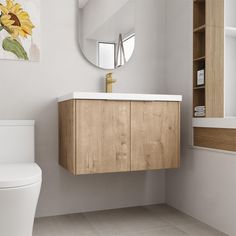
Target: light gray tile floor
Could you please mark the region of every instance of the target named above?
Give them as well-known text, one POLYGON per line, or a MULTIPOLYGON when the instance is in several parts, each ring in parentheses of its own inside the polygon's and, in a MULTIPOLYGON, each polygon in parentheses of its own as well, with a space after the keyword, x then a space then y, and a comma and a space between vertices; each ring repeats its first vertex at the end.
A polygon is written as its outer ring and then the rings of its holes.
POLYGON ((155 206, 140 207, 103 211, 80 214, 76 214, 63 216, 51 217, 36 219, 35 222, 33 236, 228 236, 220 232, 203 223, 172 208, 166 205, 153 205, 155 206))

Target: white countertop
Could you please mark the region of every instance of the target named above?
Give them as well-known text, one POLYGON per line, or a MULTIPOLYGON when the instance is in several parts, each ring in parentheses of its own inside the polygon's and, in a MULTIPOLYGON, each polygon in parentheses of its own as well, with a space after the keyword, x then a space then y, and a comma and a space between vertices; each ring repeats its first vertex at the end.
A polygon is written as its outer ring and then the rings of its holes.
POLYGON ((61 102, 74 99, 95 100, 111 100, 130 101, 172 101, 181 102, 182 100, 182 96, 180 95, 170 95, 150 94, 136 94, 116 93, 92 93, 78 92, 74 92, 58 98, 58 102, 61 102))
POLYGON ((236 117, 227 117, 223 118, 193 118, 193 127, 210 128, 221 128, 232 129, 236 129, 236 117))

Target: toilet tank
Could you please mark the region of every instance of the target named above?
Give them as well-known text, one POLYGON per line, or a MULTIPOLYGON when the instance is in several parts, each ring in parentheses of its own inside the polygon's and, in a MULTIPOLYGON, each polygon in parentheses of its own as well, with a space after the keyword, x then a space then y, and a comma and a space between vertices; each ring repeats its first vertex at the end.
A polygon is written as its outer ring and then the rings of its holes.
POLYGON ((34 127, 35 121, 14 121, 0 120, 0 163, 11 163, 30 162, 34 162, 35 158, 34 143, 34 127))

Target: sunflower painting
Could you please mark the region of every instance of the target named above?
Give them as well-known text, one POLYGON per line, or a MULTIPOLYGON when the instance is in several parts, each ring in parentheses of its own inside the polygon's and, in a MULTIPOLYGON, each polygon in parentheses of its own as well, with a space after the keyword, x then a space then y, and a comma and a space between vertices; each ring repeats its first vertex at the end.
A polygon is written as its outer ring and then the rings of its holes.
POLYGON ((31 60, 38 61, 40 56, 39 43, 39 0, 0 0, 0 59, 31 60))

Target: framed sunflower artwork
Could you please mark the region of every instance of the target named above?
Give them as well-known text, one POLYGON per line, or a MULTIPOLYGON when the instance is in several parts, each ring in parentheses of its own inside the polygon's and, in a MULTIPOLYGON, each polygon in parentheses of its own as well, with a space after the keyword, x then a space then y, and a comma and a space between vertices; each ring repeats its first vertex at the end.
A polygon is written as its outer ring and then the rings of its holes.
POLYGON ((0 59, 16 60, 35 61, 39 61, 40 57, 40 0, 0 0, 0 59))

